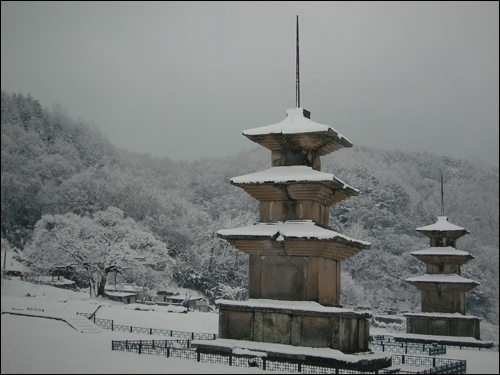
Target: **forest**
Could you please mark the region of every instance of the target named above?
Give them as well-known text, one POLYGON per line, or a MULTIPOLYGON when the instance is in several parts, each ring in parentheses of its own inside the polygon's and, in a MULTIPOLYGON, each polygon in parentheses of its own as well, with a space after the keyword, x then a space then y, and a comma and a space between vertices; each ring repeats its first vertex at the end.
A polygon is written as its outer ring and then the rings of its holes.
MULTIPOLYGON (((175 161, 168 158, 136 153, 114 147, 96 127, 70 117, 60 104, 47 109, 29 95, 1 92, 1 227, 2 249, 13 249, 20 260, 38 272, 48 271, 51 266, 67 267, 68 276, 83 285, 92 281, 91 273, 99 272, 105 283, 108 271, 118 273, 123 279, 153 291, 177 286, 197 290, 212 301, 218 298, 245 299, 248 281, 248 257, 217 237, 216 231, 258 222, 258 203, 241 189, 230 184, 230 178, 266 169, 271 166, 270 151, 260 146, 225 158, 210 158, 193 161, 175 161), (95 261, 106 265, 97 269, 87 261, 71 262, 55 251, 85 248, 89 257, 99 251, 90 249, 113 249, 95 261)), ((360 194, 333 206, 330 211, 330 227, 337 232, 372 243, 371 249, 362 251, 342 264, 342 303, 347 306, 362 306, 372 309, 420 311, 420 292, 404 279, 425 273, 425 265, 409 253, 429 247, 429 240, 414 229, 435 222, 440 213, 441 194, 440 179, 444 179, 444 210, 451 223, 465 228, 471 233, 457 240, 457 248, 471 253, 476 258, 462 267, 463 276, 482 283, 467 295, 467 312, 499 325, 499 168, 478 159, 463 160, 424 152, 393 151, 355 146, 322 157, 322 171, 333 174, 349 185, 359 190, 360 194)))

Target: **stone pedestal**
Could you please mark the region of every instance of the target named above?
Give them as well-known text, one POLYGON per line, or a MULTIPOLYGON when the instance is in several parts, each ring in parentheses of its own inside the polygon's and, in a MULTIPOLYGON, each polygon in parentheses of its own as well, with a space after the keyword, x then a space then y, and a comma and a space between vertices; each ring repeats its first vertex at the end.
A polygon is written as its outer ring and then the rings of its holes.
POLYGON ((411 313, 409 314, 404 314, 407 321, 407 333, 428 335, 447 336, 470 337, 480 340, 480 318, 473 316, 465 316, 457 313, 453 314, 449 314, 443 313, 439 314, 427 313, 411 313))
POLYGON ((298 365, 298 371, 306 373, 312 372, 309 366, 320 367, 315 373, 320 373, 326 371, 332 373, 339 373, 339 370, 348 370, 341 373, 377 373, 381 370, 392 365, 392 353, 377 353, 371 352, 360 354, 347 355, 335 350, 327 348, 321 348, 299 347, 281 344, 262 343, 253 341, 226 339, 218 339, 216 340, 195 340, 191 342, 191 346, 195 348, 201 353, 223 355, 229 357, 243 355, 248 359, 253 357, 254 364, 266 370, 266 363, 281 363, 285 362, 298 365))
POLYGON ((298 346, 335 349, 347 353, 367 352, 369 339, 369 319, 372 314, 355 312, 349 309, 325 307, 315 302, 297 301, 280 301, 261 299, 251 299, 247 301, 216 301, 219 309, 219 338, 283 344, 298 346))

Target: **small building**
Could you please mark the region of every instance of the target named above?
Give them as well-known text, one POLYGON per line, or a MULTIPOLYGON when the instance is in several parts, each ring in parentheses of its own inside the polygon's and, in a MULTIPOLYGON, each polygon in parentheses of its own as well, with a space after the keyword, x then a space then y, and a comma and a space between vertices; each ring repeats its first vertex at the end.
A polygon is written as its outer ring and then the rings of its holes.
POLYGON ((1 260, 2 274, 4 277, 9 276, 22 277, 25 272, 25 268, 23 264, 14 259, 15 255, 14 251, 1 251, 1 260))
POLYGON ((186 307, 190 310, 204 312, 209 312, 210 310, 207 299, 202 297, 188 297, 187 304, 186 303, 186 297, 181 296, 177 291, 177 293, 165 291, 158 291, 157 293, 159 301, 159 304, 165 304, 182 305, 186 307))
POLYGON ((180 295, 177 293, 166 291, 158 291, 157 294, 157 298, 158 302, 170 302, 169 299, 169 298, 180 295))
POLYGON ((105 291, 105 294, 109 299, 127 304, 132 304, 136 303, 137 295, 136 293, 127 292, 123 292, 105 291))
POLYGON ((136 303, 138 294, 142 289, 134 284, 118 284, 120 285, 115 285, 105 288, 105 294, 109 299, 127 304, 131 304, 136 303))

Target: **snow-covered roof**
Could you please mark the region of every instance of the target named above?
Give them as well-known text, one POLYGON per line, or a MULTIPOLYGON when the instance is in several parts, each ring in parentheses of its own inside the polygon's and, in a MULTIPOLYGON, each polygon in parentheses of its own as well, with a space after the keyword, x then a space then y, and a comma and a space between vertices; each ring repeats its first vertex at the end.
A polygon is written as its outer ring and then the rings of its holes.
MULTIPOLYGON (((306 148, 310 149, 321 148, 320 154, 326 154, 343 147, 352 147, 352 143, 346 138, 332 127, 314 122, 304 115, 304 108, 293 108, 286 111, 286 118, 282 121, 276 124, 244 130, 243 134, 251 140, 271 149, 275 148, 280 143, 268 143, 269 137, 277 135, 289 136, 308 135, 320 135, 323 140, 318 143, 314 142, 309 144, 306 148)), ((290 144, 284 142, 281 147, 287 148, 290 144)))
POLYGON ((119 284, 115 285, 111 283, 107 285, 106 284, 105 291, 116 291, 120 292, 137 293, 139 292, 143 289, 134 284, 119 284))
POLYGON ((266 223, 260 222, 253 225, 229 229, 224 229, 217 231, 218 235, 225 237, 242 236, 263 237, 276 239, 276 241, 283 241, 288 238, 304 238, 322 240, 330 240, 340 238, 350 242, 357 243, 365 247, 371 246, 369 242, 354 239, 331 230, 320 227, 313 220, 290 220, 288 221, 282 221, 266 223))
MULTIPOLYGON (((169 297, 170 300, 174 301, 178 301, 182 302, 186 300, 186 297, 184 297, 180 296, 180 297, 175 296, 173 297, 169 297)), ((206 298, 202 297, 189 297, 188 301, 197 301, 206 300, 206 298)))
POLYGON ((5 266, 5 270, 8 271, 20 272, 24 272, 24 265, 13 258, 15 254, 13 251, 1 251, 1 258, 0 262, 2 271, 4 270, 4 264, 5 266), (4 259, 6 254, 6 263, 4 259))
POLYGON ((479 285, 479 283, 469 279, 463 277, 457 274, 426 274, 424 275, 408 278, 407 277, 406 281, 411 282, 419 282, 436 283, 434 282, 443 283, 460 283, 475 284, 479 285))
POLYGON ((415 229, 418 231, 464 231, 468 233, 469 233, 466 229, 453 224, 448 221, 448 217, 444 216, 439 216, 437 219, 436 223, 426 226, 415 229))
POLYGON ((137 294, 138 293, 130 292, 115 292, 107 291, 106 289, 105 294, 112 297, 125 297, 136 296, 137 294))
POLYGON ((473 257, 469 252, 458 250, 453 247, 431 247, 426 249, 412 252, 410 253, 413 255, 435 256, 434 255, 452 256, 473 257))
POLYGON ((297 165, 295 166, 288 166, 272 167, 266 170, 232 178, 231 181, 234 184, 284 183, 289 182, 307 182, 311 181, 318 182, 333 182, 342 186, 342 189, 348 188, 359 191, 349 186, 332 174, 318 171, 308 166, 297 165))
POLYGON ((286 110, 286 118, 279 123, 261 127, 244 130, 243 135, 280 134, 308 133, 311 132, 325 132, 332 131, 338 134, 338 138, 343 138, 348 141, 345 137, 330 126, 317 123, 303 116, 303 108, 294 108, 286 110))

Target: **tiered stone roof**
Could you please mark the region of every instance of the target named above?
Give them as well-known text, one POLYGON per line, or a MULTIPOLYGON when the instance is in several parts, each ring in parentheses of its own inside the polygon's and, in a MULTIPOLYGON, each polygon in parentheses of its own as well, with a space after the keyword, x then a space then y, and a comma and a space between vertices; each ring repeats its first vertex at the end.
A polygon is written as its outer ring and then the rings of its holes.
POLYGON ((274 254, 310 256, 323 256, 333 259, 344 260, 362 250, 370 248, 370 244, 343 236, 328 228, 329 207, 352 196, 357 196, 359 191, 349 186, 332 174, 321 172, 319 156, 327 154, 344 147, 352 147, 352 143, 330 126, 319 124, 310 120, 310 112, 302 108, 294 108, 286 111, 286 118, 279 123, 267 126, 246 130, 242 133, 253 141, 273 151, 272 167, 266 170, 232 178, 231 183, 242 188, 250 195, 260 202, 261 219, 259 225, 218 231, 218 236, 225 239, 240 250, 250 254, 274 254), (306 237, 308 242, 300 245, 306 237))

